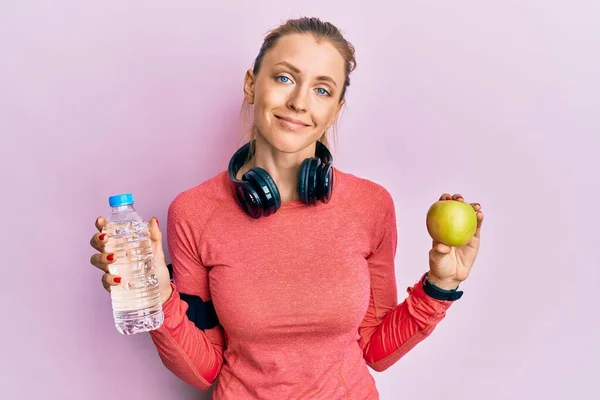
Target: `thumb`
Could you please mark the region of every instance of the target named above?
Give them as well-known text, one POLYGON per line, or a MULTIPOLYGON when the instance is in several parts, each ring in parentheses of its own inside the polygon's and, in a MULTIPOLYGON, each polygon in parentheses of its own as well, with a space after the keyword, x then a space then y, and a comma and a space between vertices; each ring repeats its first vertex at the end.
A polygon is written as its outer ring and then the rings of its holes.
POLYGON ((154 216, 149 223, 149 232, 153 247, 155 255, 155 257, 159 257, 164 258, 164 253, 162 243, 162 234, 160 230, 158 219, 154 216))
POLYGON ((452 248, 449 246, 439 242, 433 241, 432 246, 432 248, 429 253, 430 254, 430 258, 432 261, 437 262, 441 261, 446 255, 451 253, 452 248))

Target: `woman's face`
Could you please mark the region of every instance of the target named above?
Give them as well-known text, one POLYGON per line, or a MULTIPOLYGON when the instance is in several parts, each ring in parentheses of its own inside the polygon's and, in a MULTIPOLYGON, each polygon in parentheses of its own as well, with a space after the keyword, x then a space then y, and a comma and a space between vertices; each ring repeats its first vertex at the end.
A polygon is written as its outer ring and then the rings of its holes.
POLYGON ((254 106, 254 119, 260 134, 270 145, 281 152, 290 153, 300 152, 318 140, 335 121, 343 104, 339 99, 345 80, 345 62, 338 50, 325 40, 318 44, 311 34, 293 34, 281 37, 275 46, 265 54, 258 75, 254 76, 250 70, 246 75, 244 88, 246 101, 254 106))

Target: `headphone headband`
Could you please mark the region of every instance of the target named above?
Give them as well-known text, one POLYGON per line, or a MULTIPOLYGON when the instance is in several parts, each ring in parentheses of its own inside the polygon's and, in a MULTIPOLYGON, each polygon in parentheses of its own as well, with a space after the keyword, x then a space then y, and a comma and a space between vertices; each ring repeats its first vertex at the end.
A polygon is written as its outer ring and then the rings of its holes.
MULTIPOLYGON (((240 182, 236 177, 238 172, 246 161, 250 151, 251 144, 255 143, 255 139, 251 142, 249 142, 236 151, 229 162, 228 171, 229 176, 232 181, 240 182)), ((328 148, 324 144, 317 140, 316 147, 315 156, 319 158, 323 164, 331 163, 333 162, 333 158, 328 148)), ((254 156, 255 146, 252 146, 252 151, 254 156)))

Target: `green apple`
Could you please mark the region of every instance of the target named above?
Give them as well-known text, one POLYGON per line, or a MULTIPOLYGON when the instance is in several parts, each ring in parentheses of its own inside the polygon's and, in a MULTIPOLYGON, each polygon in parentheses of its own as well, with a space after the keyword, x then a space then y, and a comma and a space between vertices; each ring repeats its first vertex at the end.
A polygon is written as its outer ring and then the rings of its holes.
POLYGON ((468 203, 456 200, 441 200, 434 203, 430 208, 427 213, 426 223, 428 232, 434 241, 440 242, 449 246, 458 247, 464 246, 470 241, 474 234, 477 226, 477 218, 476 213, 472 206, 468 203))

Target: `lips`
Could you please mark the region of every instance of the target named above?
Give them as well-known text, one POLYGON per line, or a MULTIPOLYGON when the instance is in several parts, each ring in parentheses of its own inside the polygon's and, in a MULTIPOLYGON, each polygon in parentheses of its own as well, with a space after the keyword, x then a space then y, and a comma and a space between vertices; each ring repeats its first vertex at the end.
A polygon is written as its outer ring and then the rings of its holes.
POLYGON ((283 125, 291 129, 299 129, 310 126, 302 121, 293 118, 282 116, 275 115, 275 116, 282 124, 283 125))

